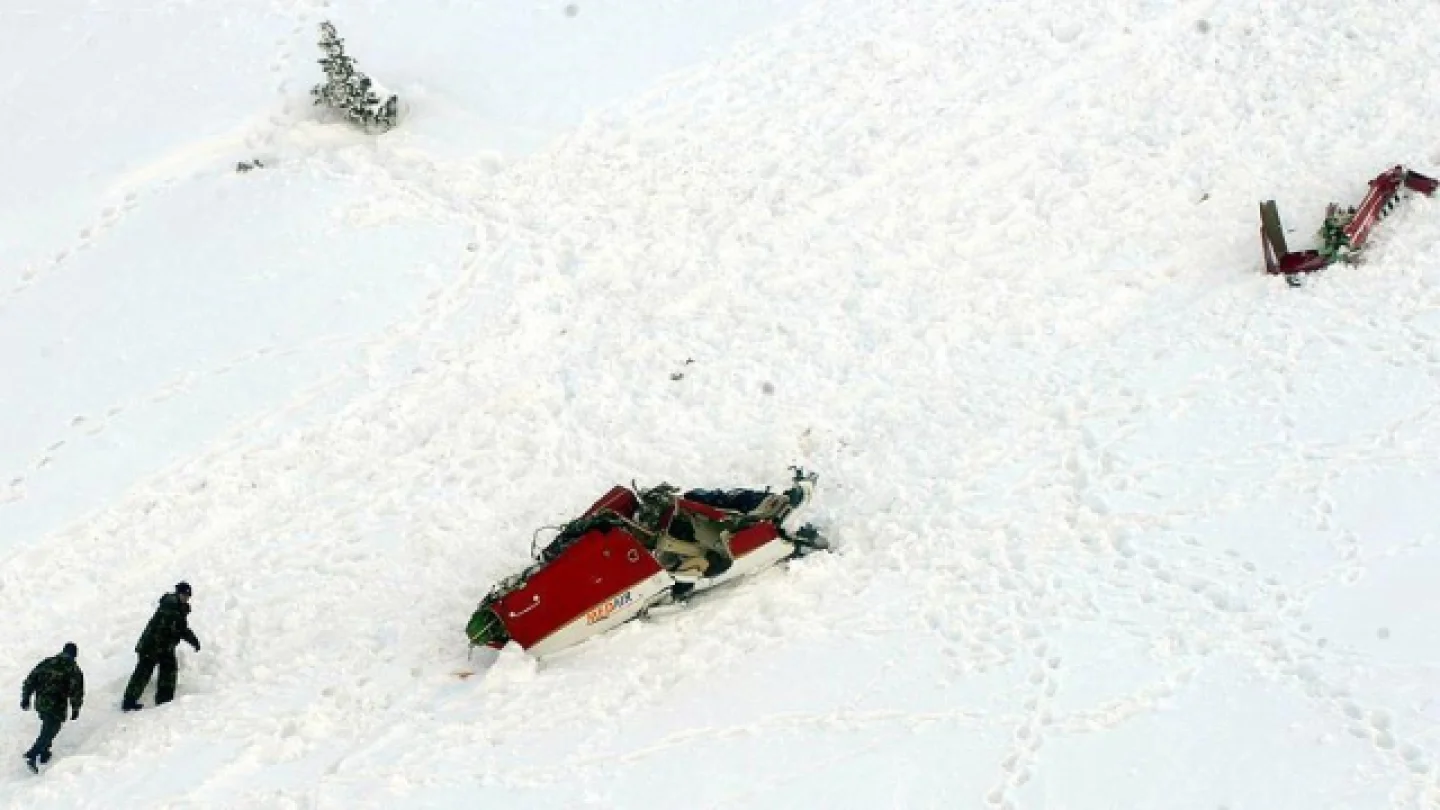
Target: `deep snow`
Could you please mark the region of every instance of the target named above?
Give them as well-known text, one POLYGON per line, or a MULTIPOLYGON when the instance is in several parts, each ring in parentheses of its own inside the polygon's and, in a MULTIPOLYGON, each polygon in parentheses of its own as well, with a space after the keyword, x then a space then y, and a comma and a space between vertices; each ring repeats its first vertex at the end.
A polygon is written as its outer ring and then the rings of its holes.
MULTIPOLYGON (((0 656, 14 683, 68 639, 79 644, 90 696, 39 779, 14 756, 0 804, 18 807, 643 807, 676 803, 707 808, 1440 808, 1440 547, 1434 507, 1440 460, 1440 201, 1412 198, 1378 228, 1367 260, 1291 288, 1261 274, 1256 201, 1274 197, 1302 248, 1328 200, 1357 202, 1369 177, 1395 163, 1438 172, 1440 5, 1420 3, 893 0, 592 3, 338 2, 56 2, 0 11, 0 315, 0 613, 0 656), (709 486, 779 484, 793 462, 820 472, 817 517, 839 547, 656 622, 636 623, 540 665, 514 650, 468 657, 462 627, 490 583, 525 563, 532 531, 570 517, 616 481, 709 486), (183 647, 180 699, 133 716, 116 710, 136 639, 158 596, 182 577, 194 583, 199 655, 183 647), (315 24, 332 18, 360 66, 409 104, 400 129, 371 138, 319 119, 305 93, 320 77, 315 24)), ((18 755, 39 724, 16 708, 0 726, 18 755)))

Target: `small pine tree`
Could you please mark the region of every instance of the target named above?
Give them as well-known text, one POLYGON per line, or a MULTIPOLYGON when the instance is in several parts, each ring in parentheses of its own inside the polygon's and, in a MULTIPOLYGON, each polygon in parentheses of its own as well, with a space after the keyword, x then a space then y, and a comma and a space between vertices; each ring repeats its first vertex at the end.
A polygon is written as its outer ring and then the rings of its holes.
POLYGON ((1342 209, 1335 205, 1330 205, 1319 233, 1321 245, 1318 251, 1332 261, 1349 261, 1355 253, 1351 247, 1348 234, 1344 230, 1353 219, 1356 212, 1354 208, 1342 209))
POLYGON ((344 53, 343 42, 332 23, 325 21, 320 24, 321 37, 319 45, 325 56, 318 60, 326 75, 326 82, 313 87, 311 92, 315 105, 324 105, 340 113, 349 122, 365 129, 387 130, 396 126, 398 117, 398 97, 391 94, 382 103, 369 77, 355 69, 355 60, 344 53))

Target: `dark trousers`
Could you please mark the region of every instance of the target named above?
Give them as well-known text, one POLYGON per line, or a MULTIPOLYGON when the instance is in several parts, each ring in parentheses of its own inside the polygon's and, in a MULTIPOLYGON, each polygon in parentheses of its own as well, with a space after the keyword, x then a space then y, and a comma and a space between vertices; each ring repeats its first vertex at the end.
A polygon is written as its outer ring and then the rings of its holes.
POLYGON ((158 666, 158 675, 155 696, 155 704, 163 704, 173 699, 176 687, 178 666, 175 653, 173 649, 167 651, 139 653, 136 666, 130 678, 124 694, 124 704, 137 703, 145 689, 154 670, 158 666))
POLYGON ((40 715, 42 724, 39 735, 32 746, 24 755, 28 758, 40 758, 48 760, 50 756, 51 745, 63 725, 65 716, 63 712, 56 714, 45 713, 40 715))

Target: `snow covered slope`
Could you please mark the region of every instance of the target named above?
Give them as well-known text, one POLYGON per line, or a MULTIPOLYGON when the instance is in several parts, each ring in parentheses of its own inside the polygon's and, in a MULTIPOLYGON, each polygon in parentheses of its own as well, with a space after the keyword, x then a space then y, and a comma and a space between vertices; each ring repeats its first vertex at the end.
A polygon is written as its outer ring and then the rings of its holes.
MULTIPOLYGON (((1274 196, 1303 243, 1328 200, 1357 201, 1369 177, 1395 163, 1439 171, 1440 5, 1286 0, 1014 2, 855 0, 628 3, 269 2, 117 4, 63 0, 0 12, 0 177, 0 612, 0 660, 16 686, 36 661, 75 640, 90 696, 41 777, 0 769, 0 805, 43 808, 639 807, 673 803, 716 808, 1424 808, 1440 806, 1440 545, 1433 494, 1440 480, 1440 201, 1412 199, 1379 228, 1365 265, 1332 270, 1298 290, 1261 275, 1255 202, 1274 196), (540 665, 511 650, 467 659, 462 627, 490 583, 524 563, 532 530, 570 517, 615 481, 720 486, 780 483, 792 462, 820 472, 817 517, 840 547, 659 622, 637 623, 540 665), (182 577, 194 584, 199 655, 183 648, 179 699, 131 716, 117 711, 135 640, 158 596, 182 577), (408 102, 403 126, 375 139, 317 119, 305 93, 318 78, 315 24, 333 19, 359 66, 408 102)), ((0 725, 18 755, 39 724, 15 710, 0 725)))

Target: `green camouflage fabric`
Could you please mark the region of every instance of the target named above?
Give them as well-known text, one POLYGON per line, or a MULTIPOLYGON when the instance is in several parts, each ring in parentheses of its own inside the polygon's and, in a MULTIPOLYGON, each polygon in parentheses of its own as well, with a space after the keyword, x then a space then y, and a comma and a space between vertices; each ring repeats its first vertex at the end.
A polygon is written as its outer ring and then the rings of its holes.
POLYGON ((39 662, 24 681, 21 702, 28 702, 33 694, 35 701, 35 709, 40 715, 58 716, 63 720, 71 709, 78 712, 84 700, 84 681, 82 671, 74 660, 64 655, 57 655, 39 662))
POLYGON ((168 593, 160 598, 158 608, 147 625, 137 643, 135 651, 142 655, 158 655, 162 653, 172 652, 182 639, 196 648, 200 644, 188 626, 188 618, 191 608, 174 593, 168 593))

